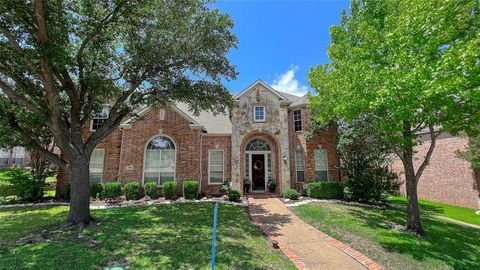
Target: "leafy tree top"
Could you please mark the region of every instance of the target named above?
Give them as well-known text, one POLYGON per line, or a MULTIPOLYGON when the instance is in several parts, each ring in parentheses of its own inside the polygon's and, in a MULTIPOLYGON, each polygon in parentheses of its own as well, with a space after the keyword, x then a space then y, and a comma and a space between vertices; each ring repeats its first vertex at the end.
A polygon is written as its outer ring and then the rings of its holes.
MULTIPOLYGON (((5 105, 0 110, 3 120, 32 147, 38 147, 38 137, 31 133, 35 125, 45 125, 68 159, 79 155, 85 157, 84 151, 91 151, 99 141, 112 132, 124 117, 131 115, 138 106, 146 104, 168 103, 174 101, 183 101, 189 103, 193 111, 206 110, 223 113, 231 103, 231 96, 221 83, 222 79, 235 79, 236 72, 225 56, 238 42, 231 30, 233 23, 230 17, 209 6, 210 0, 111 0, 107 1, 85 0, 38 0, 32 1, 0 0, 0 102, 5 105), (109 116, 106 122, 84 141, 80 135, 82 129, 97 111, 106 105, 109 107, 109 116)), ((44 153, 61 165, 65 162, 51 153, 44 153)))
POLYGON ((312 68, 309 74, 309 81, 318 94, 310 100, 315 120, 326 124, 333 116, 351 121, 365 113, 372 113, 377 130, 381 130, 384 135, 403 148, 414 144, 415 133, 429 127, 442 126, 445 131, 456 132, 462 129, 471 132, 470 128, 480 121, 480 13, 479 2, 475 0, 465 0, 461 1, 447 0, 418 1, 412 0, 352 0, 350 15, 343 11, 340 25, 330 27, 332 43, 328 48, 329 63, 312 68), (410 126, 411 134, 402 133, 406 125, 410 126))

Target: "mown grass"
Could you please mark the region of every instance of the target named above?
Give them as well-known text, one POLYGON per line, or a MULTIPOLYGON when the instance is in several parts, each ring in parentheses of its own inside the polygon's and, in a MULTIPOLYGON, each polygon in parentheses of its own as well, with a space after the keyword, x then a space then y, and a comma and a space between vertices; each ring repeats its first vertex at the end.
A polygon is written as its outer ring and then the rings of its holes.
MULTIPOLYGON (((421 206, 422 211, 431 213, 432 215, 436 215, 445 217, 468 223, 476 225, 480 225, 480 216, 475 213, 476 210, 474 209, 463 207, 434 202, 425 200, 419 200, 420 208, 421 206)), ((406 206, 406 197, 402 196, 389 197, 389 203, 402 206, 406 206)))
MULTIPOLYGON (((210 265, 213 205, 208 203, 188 204, 180 204, 118 208, 92 211, 94 216, 99 219, 99 226, 95 229, 88 229, 85 234, 86 238, 75 237, 75 230, 64 233, 50 234, 45 241, 17 246, 21 238, 49 228, 65 219, 68 208, 63 207, 10 208, 0 210, 0 264, 2 269, 100 269, 117 264, 128 265, 130 269, 209 269, 210 265), (86 241, 89 237, 97 242, 86 241)), ((265 238, 250 221, 244 207, 231 205, 219 205, 216 265, 216 269, 294 269, 293 265, 280 252, 270 248, 265 238)))
POLYGON ((480 269, 480 230, 463 226, 436 218, 434 214, 438 215, 438 211, 427 210, 421 205, 422 221, 427 234, 426 238, 419 238, 400 229, 406 224, 406 210, 403 204, 396 201, 385 209, 349 205, 337 203, 324 203, 308 204, 292 208, 302 219, 331 236, 347 243, 389 269, 433 269, 437 270, 448 269, 480 269))

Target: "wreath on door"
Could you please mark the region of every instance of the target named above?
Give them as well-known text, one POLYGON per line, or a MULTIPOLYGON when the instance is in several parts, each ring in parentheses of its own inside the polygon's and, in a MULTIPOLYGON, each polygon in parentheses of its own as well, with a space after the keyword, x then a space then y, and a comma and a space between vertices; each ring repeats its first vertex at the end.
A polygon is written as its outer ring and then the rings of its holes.
POLYGON ((253 168, 257 170, 261 170, 263 167, 263 163, 259 160, 258 160, 254 163, 253 168))

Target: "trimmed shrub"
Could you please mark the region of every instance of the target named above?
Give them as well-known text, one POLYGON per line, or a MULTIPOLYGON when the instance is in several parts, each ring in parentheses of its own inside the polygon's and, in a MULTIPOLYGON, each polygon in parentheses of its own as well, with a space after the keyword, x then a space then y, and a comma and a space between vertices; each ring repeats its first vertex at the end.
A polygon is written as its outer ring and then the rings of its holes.
POLYGON ((299 196, 298 192, 294 189, 286 189, 283 193, 284 198, 290 199, 293 200, 297 200, 299 196))
POLYGON ((90 190, 90 197, 95 200, 96 199, 100 200, 103 199, 104 187, 102 183, 94 182, 96 183, 91 183, 90 190))
POLYGON ((14 186, 10 185, 2 184, 0 184, 0 197, 6 197, 10 196, 15 195, 15 193, 14 186))
POLYGON ((185 180, 183 183, 183 189, 184 197, 187 199, 196 199, 198 195, 198 182, 195 180, 185 180))
POLYGON ((312 182, 308 184, 308 189, 307 193, 309 197, 317 199, 342 199, 343 197, 343 187, 341 183, 339 182, 330 181, 328 182, 312 182))
POLYGON ((116 182, 108 182, 104 184, 104 197, 107 199, 116 199, 122 195, 122 187, 120 183, 116 182))
POLYGON ((140 192, 139 187, 140 189, 140 184, 137 182, 129 182, 125 184, 124 189, 125 196, 127 200, 136 200, 140 199, 140 192))
POLYGON ((149 182, 144 185, 144 187, 145 195, 150 197, 152 199, 156 199, 160 196, 157 195, 159 195, 157 191, 157 183, 153 182, 149 182))
POLYGON ((35 201, 43 197, 43 190, 44 182, 33 179, 30 172, 24 169, 18 167, 14 167, 5 172, 5 180, 11 184, 13 188, 13 195, 17 196, 20 200, 25 201, 35 201))
POLYGON ((228 195, 229 201, 236 202, 240 201, 241 195, 239 190, 233 189, 229 191, 228 195))
POLYGON ((165 181, 162 185, 163 194, 166 199, 174 199, 176 196, 176 182, 170 181, 166 182, 165 181))

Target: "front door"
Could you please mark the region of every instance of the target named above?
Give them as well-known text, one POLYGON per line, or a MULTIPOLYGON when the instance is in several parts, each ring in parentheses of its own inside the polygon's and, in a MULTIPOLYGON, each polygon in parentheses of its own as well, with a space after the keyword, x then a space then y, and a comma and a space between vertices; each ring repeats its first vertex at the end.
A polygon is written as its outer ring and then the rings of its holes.
POLYGON ((265 190, 265 155, 263 154, 252 154, 251 157, 251 163, 252 169, 251 167, 252 175, 252 189, 255 190, 265 190))

